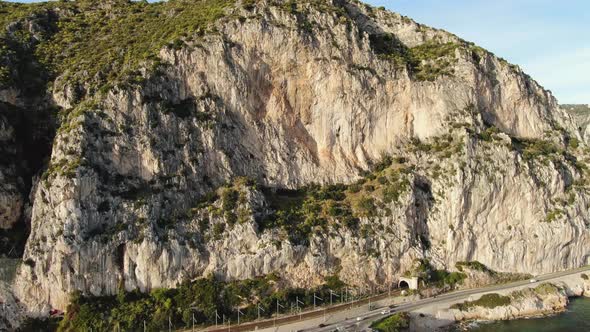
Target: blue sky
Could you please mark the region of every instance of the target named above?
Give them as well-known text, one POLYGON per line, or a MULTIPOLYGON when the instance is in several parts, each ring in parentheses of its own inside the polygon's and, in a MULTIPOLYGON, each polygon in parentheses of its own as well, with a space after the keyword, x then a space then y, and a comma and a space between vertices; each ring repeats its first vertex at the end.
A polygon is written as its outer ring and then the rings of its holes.
POLYGON ((586 0, 401 0, 364 0, 375 6, 382 6, 410 17, 421 23, 449 31, 467 40, 471 41, 520 66, 543 86, 552 91, 561 103, 590 103, 590 1, 586 0))
POLYGON ((381 6, 410 17, 418 22, 431 26, 444 29, 475 43, 520 66, 547 89, 551 90, 561 103, 590 103, 590 1, 585 0, 399 0, 368 0, 367 2, 375 6, 381 6))

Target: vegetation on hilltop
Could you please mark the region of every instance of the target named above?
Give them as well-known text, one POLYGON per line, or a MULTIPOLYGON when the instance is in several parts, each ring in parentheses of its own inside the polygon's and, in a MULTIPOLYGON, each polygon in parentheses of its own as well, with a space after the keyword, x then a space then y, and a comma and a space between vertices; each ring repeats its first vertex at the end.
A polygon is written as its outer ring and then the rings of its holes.
POLYGON ((392 61, 396 66, 407 68, 414 76, 418 81, 434 81, 437 77, 445 75, 453 75, 453 70, 452 66, 457 60, 455 57, 455 51, 460 45, 456 43, 442 43, 434 41, 429 41, 421 45, 410 48, 405 45, 394 35, 389 33, 378 34, 370 35, 370 42, 374 51, 380 58, 392 61))
MULTIPOLYGON (((53 27, 45 27, 51 34, 42 39, 36 49, 35 54, 39 61, 55 74, 64 72, 67 79, 80 84, 92 83, 99 85, 138 80, 140 75, 137 71, 143 62, 150 61, 155 67, 159 64, 157 53, 163 46, 180 47, 183 43, 183 39, 204 33, 208 30, 211 23, 225 16, 227 9, 236 2, 231 0, 208 0, 192 1, 187 5, 187 0, 175 0, 153 3, 142 1, 115 0, 103 1, 78 0, 74 2, 49 2, 38 4, 24 4, 0 3, 0 23, 3 28, 9 23, 40 15, 50 10, 60 16, 53 27)), ((31 32, 22 26, 20 32, 25 40, 29 39, 31 32)), ((6 78, 6 68, 0 70, 4 81, 6 78)))
MULTIPOLYGON (((157 52, 164 47, 179 48, 189 41, 216 30, 211 24, 225 17, 233 17, 230 10, 238 5, 247 10, 253 9, 255 0, 174 0, 151 3, 144 1, 114 0, 102 1, 79 0, 75 1, 61 1, 24 4, 0 2, 0 27, 3 31, 0 35, 6 41, 0 49, 0 86, 14 83, 14 67, 7 58, 29 57, 26 63, 39 63, 51 76, 63 75, 66 80, 94 90, 105 90, 114 85, 141 82, 144 76, 139 71, 144 67, 156 70, 161 64, 157 52), (39 27, 31 30, 24 21, 35 21, 39 27), (33 45, 33 49, 23 50, 23 45, 33 45), (6 33, 9 25, 12 33, 6 33)), ((434 81, 439 75, 453 75, 452 65, 456 60, 453 52, 460 44, 431 41, 417 47, 409 48, 404 45, 392 34, 370 35, 370 42, 377 54, 409 69, 417 80, 434 81)), ((306 7, 297 1, 286 1, 280 4, 280 8, 296 16, 299 28, 309 32, 313 32, 314 24, 308 20, 306 7)), ((350 18, 343 7, 329 4, 323 1, 307 0, 308 4, 319 11, 336 15, 343 22, 349 22, 350 18)))

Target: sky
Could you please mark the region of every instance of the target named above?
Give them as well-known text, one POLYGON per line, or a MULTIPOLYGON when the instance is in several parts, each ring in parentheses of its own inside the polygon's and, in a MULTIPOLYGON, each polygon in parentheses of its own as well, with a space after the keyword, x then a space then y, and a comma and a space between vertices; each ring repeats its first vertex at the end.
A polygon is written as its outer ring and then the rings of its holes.
POLYGON ((420 23, 449 31, 464 39, 475 43, 519 66, 546 88, 552 91, 561 104, 576 103, 590 104, 590 0, 419 0, 364 0, 370 5, 381 6, 410 17, 420 23))
POLYGON ((571 103, 590 104, 590 1, 585 0, 408 0, 367 0, 371 5, 384 7, 412 18, 417 22, 449 31, 464 39, 475 43, 519 66, 547 89, 551 90, 562 104, 571 103))

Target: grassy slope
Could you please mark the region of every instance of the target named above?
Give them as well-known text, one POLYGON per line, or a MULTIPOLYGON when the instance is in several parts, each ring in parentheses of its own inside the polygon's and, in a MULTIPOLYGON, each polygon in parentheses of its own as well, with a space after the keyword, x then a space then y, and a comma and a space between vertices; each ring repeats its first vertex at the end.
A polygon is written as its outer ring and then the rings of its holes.
MULTIPOLYGON (((183 38, 205 32, 213 22, 225 16, 227 11, 236 2, 229 0, 208 0, 192 1, 174 0, 160 3, 130 2, 124 0, 112 1, 108 4, 96 1, 83 0, 74 2, 50 2, 35 4, 20 4, 0 2, 0 27, 6 28, 11 23, 58 12, 59 20, 50 22, 41 21, 53 26, 44 26, 45 31, 52 31, 43 38, 36 48, 35 54, 38 60, 54 73, 66 73, 67 79, 80 83, 93 83, 98 86, 119 81, 133 77, 144 62, 151 60, 157 64, 157 52, 166 45, 181 47, 183 38)), ((25 41, 31 37, 25 26, 18 30, 18 39, 25 41)), ((0 66, 0 78, 6 80, 7 72, 6 64, 0 66)), ((0 51, 0 59, 14 51, 3 47, 0 51)))

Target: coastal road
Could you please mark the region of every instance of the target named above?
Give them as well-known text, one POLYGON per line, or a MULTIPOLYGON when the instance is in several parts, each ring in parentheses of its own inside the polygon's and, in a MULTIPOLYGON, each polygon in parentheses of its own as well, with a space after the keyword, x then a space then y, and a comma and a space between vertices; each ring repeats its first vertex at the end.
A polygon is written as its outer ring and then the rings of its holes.
MULTIPOLYGON (((283 331, 285 326, 301 323, 305 325, 316 320, 324 321, 329 317, 334 317, 334 315, 343 312, 358 312, 358 314, 364 312, 370 303, 377 303, 386 299, 392 296, 401 296, 401 291, 397 290, 390 293, 382 294, 375 296, 359 299, 352 302, 343 303, 328 307, 321 307, 316 310, 302 312, 301 314, 278 317, 275 319, 268 319, 240 324, 241 325, 226 325, 212 326, 203 330, 198 330, 201 332, 227 332, 231 331, 235 332, 242 331, 283 331)), ((183 332, 193 331, 191 329, 183 330, 183 332)))
POLYGON ((470 296, 481 295, 492 292, 496 292, 529 285, 534 286, 547 281, 559 281, 560 278, 569 277, 585 272, 590 274, 590 265, 581 268, 536 276, 536 282, 532 283, 528 280, 471 289, 456 291, 429 298, 412 301, 407 298, 400 298, 400 291, 392 292, 391 296, 384 294, 367 299, 328 307, 308 312, 304 312, 300 315, 285 316, 274 319, 250 322, 239 325, 211 327, 203 331, 211 332, 234 331, 288 332, 300 331, 311 332, 348 331, 361 331, 369 326, 373 322, 384 317, 383 313, 408 312, 438 303, 451 302, 457 302, 468 300, 470 296), (392 303, 396 303, 394 308, 388 308, 392 303), (373 308, 369 311, 369 301, 373 308))
MULTIPOLYGON (((457 291, 440 295, 436 297, 427 298, 396 306, 395 308, 391 309, 391 313, 398 312, 407 312, 440 302, 448 302, 464 300, 468 299, 470 296, 481 295, 492 292, 496 292, 527 285, 535 286, 543 282, 550 281, 559 281, 560 278, 568 277, 585 272, 590 273, 590 267, 586 266, 581 268, 542 275, 535 277, 536 282, 531 283, 531 280, 527 280, 466 290, 457 291)), ((341 331, 348 330, 362 330, 362 327, 367 327, 372 322, 384 317, 382 308, 370 311, 352 318, 343 320, 336 323, 320 327, 316 326, 302 329, 297 329, 308 332, 325 332, 337 330, 341 331)))

